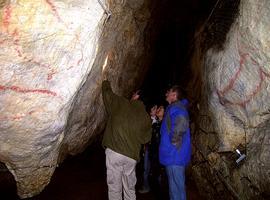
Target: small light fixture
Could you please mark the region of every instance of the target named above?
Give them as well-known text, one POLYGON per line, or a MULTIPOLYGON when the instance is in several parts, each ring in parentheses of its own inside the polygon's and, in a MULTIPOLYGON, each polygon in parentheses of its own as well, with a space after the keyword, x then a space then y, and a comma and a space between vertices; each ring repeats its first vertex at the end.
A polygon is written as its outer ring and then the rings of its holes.
POLYGON ((239 157, 236 161, 237 165, 238 164, 247 157, 246 156, 246 155, 241 153, 239 149, 236 149, 236 153, 240 156, 239 157))

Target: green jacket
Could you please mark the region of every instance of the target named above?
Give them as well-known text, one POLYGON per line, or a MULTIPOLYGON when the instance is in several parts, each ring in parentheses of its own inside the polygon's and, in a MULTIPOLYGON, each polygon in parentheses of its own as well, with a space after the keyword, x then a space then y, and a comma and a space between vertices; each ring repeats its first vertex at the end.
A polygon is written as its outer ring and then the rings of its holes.
POLYGON ((116 152, 136 160, 139 161, 139 154, 141 145, 146 143, 150 141, 151 137, 151 121, 150 117, 146 111, 144 105, 141 101, 137 100, 129 100, 123 97, 116 95, 112 90, 109 81, 103 81, 102 86, 102 94, 105 107, 107 112, 109 116, 104 134, 102 143, 103 147, 108 148, 116 152))

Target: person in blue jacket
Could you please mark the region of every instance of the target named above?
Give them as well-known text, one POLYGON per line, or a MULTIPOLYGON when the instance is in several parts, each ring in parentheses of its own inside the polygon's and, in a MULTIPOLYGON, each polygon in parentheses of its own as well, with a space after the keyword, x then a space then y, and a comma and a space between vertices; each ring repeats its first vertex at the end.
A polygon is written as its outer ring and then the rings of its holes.
POLYGON ((173 86, 167 91, 166 96, 166 101, 170 104, 166 109, 164 118, 163 119, 160 132, 161 134, 161 139, 159 149, 159 160, 161 164, 165 166, 166 172, 168 177, 169 189, 170 200, 186 200, 185 183, 185 168, 190 161, 191 157, 191 143, 189 123, 189 114, 187 109, 188 105, 188 100, 184 99, 180 100, 182 95, 180 86, 173 86))

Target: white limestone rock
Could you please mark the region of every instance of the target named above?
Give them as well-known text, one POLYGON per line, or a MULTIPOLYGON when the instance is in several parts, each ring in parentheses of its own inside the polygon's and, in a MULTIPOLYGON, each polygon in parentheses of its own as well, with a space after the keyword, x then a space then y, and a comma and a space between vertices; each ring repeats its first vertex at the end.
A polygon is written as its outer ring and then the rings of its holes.
POLYGON ((22 198, 30 197, 40 193, 48 183, 57 165, 68 155, 74 155, 84 150, 104 128, 105 113, 100 92, 102 79, 111 79, 112 86, 118 94, 128 96, 138 83, 140 84, 147 69, 145 58, 149 52, 144 45, 145 29, 150 16, 147 0, 134 1, 131 7, 130 2, 119 0, 98 1, 50 0, 39 1, 17 0, 13 1, 0 1, 0 64, 1 68, 0 79, 0 161, 5 163, 14 176, 17 183, 18 195, 22 198))
POLYGON ((51 0, 41 1, 34 1, 22 0, 6 2, 1 9, 0 54, 0 64, 1 68, 0 79, 0 160, 5 163, 15 177, 20 197, 28 197, 39 193, 48 183, 57 164, 58 152, 64 136, 64 129, 74 96, 84 82, 92 67, 98 48, 98 40, 100 36, 104 12, 98 1, 55 1, 51 0))

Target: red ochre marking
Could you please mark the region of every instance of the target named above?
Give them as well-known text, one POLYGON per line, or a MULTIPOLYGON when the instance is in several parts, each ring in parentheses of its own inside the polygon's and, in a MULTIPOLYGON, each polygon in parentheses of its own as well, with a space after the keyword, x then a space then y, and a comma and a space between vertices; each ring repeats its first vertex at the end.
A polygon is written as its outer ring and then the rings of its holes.
POLYGON ((243 107, 248 103, 249 103, 254 96, 262 89, 262 84, 264 80, 264 75, 263 77, 264 72, 260 69, 260 81, 258 85, 256 87, 251 94, 247 95, 247 99, 246 99, 242 101, 236 102, 232 102, 227 100, 226 103, 228 103, 234 105, 238 105, 243 107))
MULTIPOLYGON (((29 60, 28 61, 38 65, 42 67, 48 68, 51 66, 48 64, 44 64, 39 61, 38 61, 33 58, 29 58, 29 60)), ((26 58, 27 58, 27 57, 26 56, 26 58)))
POLYGON ((11 90, 19 93, 35 93, 46 94, 52 96, 56 96, 58 95, 54 92, 49 90, 43 89, 27 89, 16 86, 4 86, 0 85, 0 91, 3 90, 3 91, 7 90, 11 90))
POLYGON ((84 54, 83 56, 83 51, 81 49, 81 58, 77 61, 77 65, 79 65, 83 60, 84 54))
POLYGON ((16 51, 18 56, 21 57, 22 57, 22 53, 21 50, 20 51, 17 45, 15 48, 15 52, 16 51))
POLYGON ((33 111, 31 111, 27 114, 31 115, 35 112, 34 109, 33 111))
POLYGON ((17 114, 19 115, 16 115, 12 117, 11 116, 11 120, 20 120, 26 115, 22 114, 17 114))
POLYGON ((249 54, 245 54, 241 55, 240 61, 240 65, 239 68, 233 77, 229 82, 229 83, 224 89, 220 90, 218 90, 218 93, 221 95, 223 95, 233 88, 234 85, 236 80, 238 79, 239 75, 243 68, 244 60, 245 62, 246 56, 249 54))
POLYGON ((51 72, 47 74, 47 79, 48 81, 52 79, 54 74, 58 73, 57 72, 53 70, 51 72))
MULTIPOLYGON (((253 64, 257 67, 258 67, 259 73, 259 78, 260 76, 259 82, 255 89, 250 93, 252 94, 247 95, 247 99, 237 102, 232 102, 228 100, 226 100, 225 99, 225 103, 228 103, 234 105, 244 106, 251 101, 251 100, 262 88, 262 84, 265 78, 266 77, 270 77, 270 74, 269 74, 262 70, 262 66, 258 65, 260 64, 254 60, 250 55, 246 53, 241 55, 240 64, 239 68, 231 80, 230 80, 228 85, 222 90, 217 90, 217 94, 220 100, 230 89, 231 91, 239 75, 243 68, 243 65, 245 61, 247 56, 249 56, 253 64)), ((223 102, 224 102, 224 101, 220 101, 223 102)))
POLYGON ((28 114, 22 113, 18 113, 12 116, 0 116, 0 120, 3 120, 1 121, 6 120, 16 121, 20 120, 28 115, 31 115, 37 111, 33 110, 27 113, 28 114))
MULTIPOLYGON (((20 43, 19 36, 19 32, 17 28, 15 28, 13 32, 10 35, 12 36, 13 40, 14 49, 18 57, 38 65, 42 67, 49 68, 50 70, 50 64, 45 63, 42 63, 33 57, 32 58, 28 56, 25 55, 19 43, 20 43)), ((8 34, 8 25, 9 27, 12 12, 12 8, 11 5, 6 5, 3 12, 3 25, 7 32, 8 34)), ((59 21, 65 25, 67 29, 69 29, 68 27, 61 18, 57 10, 57 8, 52 0, 45 0, 46 2, 50 7, 52 11, 59 21)), ((76 63, 78 67, 84 59, 83 51, 81 49, 81 56, 76 63)), ((56 74, 56 72, 51 72, 47 74, 47 79, 48 81, 52 79, 54 74, 56 74)), ((4 44, 4 43, 9 40, 5 39, 4 40, 0 40, 0 45, 4 44)), ((80 41, 79 35, 75 33, 75 37, 77 41, 80 41)), ((68 70, 74 67, 72 64, 67 70, 68 70)))
POLYGON ((50 7, 54 14, 61 23, 64 23, 62 19, 61 19, 56 7, 52 1, 50 0, 45 0, 46 2, 50 7))
MULTIPOLYGON (((18 57, 19 57, 27 61, 37 65, 45 68, 49 68, 50 70, 50 64, 44 63, 41 62, 32 57, 32 58, 25 55, 22 50, 20 45, 19 44, 20 40, 18 38, 19 34, 17 29, 15 29, 12 34, 11 36, 13 37, 13 42, 14 46, 13 47, 18 57)), ((51 80, 52 79, 52 75, 53 75, 57 72, 53 72, 49 73, 47 77, 48 77, 47 80, 51 80)), ((0 41, 0 45, 7 41, 7 39, 0 41)))
POLYGON ((11 5, 8 5, 4 7, 3 12, 2 19, 3 17, 3 26, 6 30, 8 33, 8 29, 10 22, 10 21, 12 10, 11 5))

